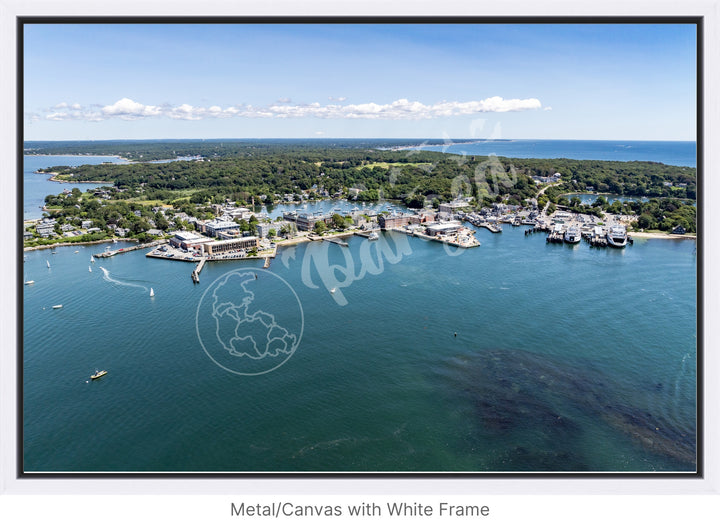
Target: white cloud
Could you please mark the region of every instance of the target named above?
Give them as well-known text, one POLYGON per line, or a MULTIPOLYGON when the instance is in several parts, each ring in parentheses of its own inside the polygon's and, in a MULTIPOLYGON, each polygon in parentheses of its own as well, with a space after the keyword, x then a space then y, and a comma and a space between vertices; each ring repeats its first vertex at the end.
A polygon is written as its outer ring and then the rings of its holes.
MULTIPOLYGON (((189 104, 182 104, 177 106, 165 105, 145 105, 124 97, 111 105, 82 107, 78 104, 61 103, 46 111, 45 119, 57 121, 64 120, 76 120, 99 121, 115 118, 126 120, 135 120, 147 118, 165 118, 183 120, 200 120, 208 118, 303 118, 308 117, 326 119, 364 119, 415 120, 468 115, 491 112, 515 112, 541 109, 542 105, 537 98, 521 99, 506 99, 497 96, 475 101, 443 101, 432 105, 405 99, 399 99, 390 103, 380 104, 372 102, 353 104, 341 104, 335 103, 323 105, 317 102, 291 105, 285 98, 267 106, 257 107, 251 105, 223 107, 216 105, 205 107, 196 107, 189 104)), ((335 101, 345 101, 343 98, 330 98, 335 101)))
POLYGON ((111 105, 104 106, 101 110, 104 115, 108 117, 118 117, 127 120, 133 120, 146 117, 160 116, 161 112, 160 107, 140 104, 128 98, 124 98, 111 105))
POLYGON ((546 107, 542 110, 547 111, 551 111, 552 109, 551 105, 546 107))

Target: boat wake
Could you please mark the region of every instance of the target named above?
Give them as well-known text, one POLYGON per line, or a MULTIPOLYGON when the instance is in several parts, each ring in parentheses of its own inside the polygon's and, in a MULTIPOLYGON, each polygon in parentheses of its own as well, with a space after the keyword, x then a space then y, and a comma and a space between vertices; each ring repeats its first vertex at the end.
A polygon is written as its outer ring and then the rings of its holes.
POLYGON ((142 289, 144 291, 149 291, 148 287, 138 284, 124 281, 113 278, 110 276, 110 272, 102 266, 99 268, 102 270, 104 279, 112 283, 124 286, 138 288, 142 289))

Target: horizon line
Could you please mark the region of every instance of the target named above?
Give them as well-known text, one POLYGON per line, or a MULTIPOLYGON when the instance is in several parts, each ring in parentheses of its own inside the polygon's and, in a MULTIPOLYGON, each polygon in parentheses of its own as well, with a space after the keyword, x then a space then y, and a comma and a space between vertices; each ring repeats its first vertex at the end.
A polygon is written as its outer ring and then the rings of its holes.
POLYGON ((450 144, 460 142, 488 142, 511 141, 603 141, 626 142, 693 142, 697 143, 697 139, 633 139, 621 138, 617 139, 609 138, 458 138, 454 139, 417 137, 323 137, 312 136, 308 137, 232 137, 198 138, 187 137, 181 138, 113 138, 91 139, 24 139, 22 143, 31 142, 122 142, 135 141, 139 142, 146 141, 196 141, 201 142, 224 141, 244 141, 283 140, 291 141, 304 140, 320 141, 325 140, 371 140, 378 141, 382 140, 393 141, 444 141, 448 140, 450 144))

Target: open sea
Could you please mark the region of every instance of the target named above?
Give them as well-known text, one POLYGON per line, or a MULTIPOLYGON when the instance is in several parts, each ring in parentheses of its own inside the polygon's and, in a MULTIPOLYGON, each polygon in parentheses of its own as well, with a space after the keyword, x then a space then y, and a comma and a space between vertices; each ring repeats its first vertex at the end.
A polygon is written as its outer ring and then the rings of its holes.
MULTIPOLYGON (((622 250, 547 244, 543 234, 525 236, 525 227, 506 226, 500 235, 477 229, 481 247, 464 250, 392 233, 382 233, 377 241, 352 236, 348 248, 322 241, 282 248, 267 270, 260 260, 206 263, 198 285, 189 279, 194 264, 147 258, 142 250, 90 262, 107 244, 25 252, 23 298, 23 455, 25 472, 277 471, 546 472, 687 472, 696 470, 697 290, 695 242, 690 240, 640 240, 622 250), (109 371, 103 379, 89 380, 96 368, 109 371)), ((25 192, 37 195, 26 180, 25 192)))
POLYGON ((494 155, 511 158, 562 158, 586 160, 626 161, 648 161, 659 162, 669 165, 696 167, 696 143, 692 141, 637 141, 563 140, 481 140, 474 142, 423 146, 419 149, 466 155, 494 155))

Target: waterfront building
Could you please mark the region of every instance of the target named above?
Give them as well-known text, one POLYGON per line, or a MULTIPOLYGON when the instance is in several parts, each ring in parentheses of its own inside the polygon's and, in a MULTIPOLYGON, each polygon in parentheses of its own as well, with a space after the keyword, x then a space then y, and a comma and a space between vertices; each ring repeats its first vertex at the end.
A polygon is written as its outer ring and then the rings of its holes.
POLYGON ((393 215, 382 215, 378 216, 378 223, 382 229, 390 229, 394 228, 403 227, 410 224, 417 223, 417 219, 415 216, 407 214, 395 214, 393 215))
POLYGON ((210 257, 214 256, 213 255, 242 250, 246 251, 258 247, 258 239, 253 236, 249 237, 245 237, 219 241, 211 240, 213 241, 204 242, 202 245, 204 253, 210 257))
POLYGON ((202 245, 213 240, 196 233, 184 231, 177 231, 169 241, 171 245, 177 248, 181 248, 187 250, 195 250, 197 251, 202 250, 202 245))
POLYGON ((427 226, 426 231, 429 236, 452 236, 457 234, 461 226, 460 222, 447 222, 445 223, 437 223, 427 226))
POLYGON ((219 218, 214 220, 206 222, 204 225, 204 231, 207 235, 211 237, 215 237, 218 232, 226 230, 238 229, 240 227, 236 222, 219 218))

